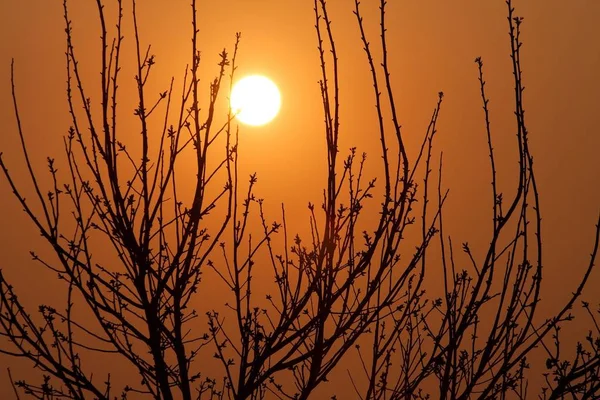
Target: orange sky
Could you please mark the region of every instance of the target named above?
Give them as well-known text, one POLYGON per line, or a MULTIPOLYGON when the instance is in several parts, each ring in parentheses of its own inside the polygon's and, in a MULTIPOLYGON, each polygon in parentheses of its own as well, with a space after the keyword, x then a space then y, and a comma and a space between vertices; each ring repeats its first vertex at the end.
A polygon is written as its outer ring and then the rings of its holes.
MULTIPOLYGON (((409 146, 416 147, 424 134, 439 91, 446 93, 438 127, 437 151, 444 150, 445 185, 451 189, 445 224, 457 244, 468 240, 473 246, 483 245, 481 220, 489 217, 489 169, 475 58, 480 55, 484 59, 493 131, 501 169, 500 182, 509 191, 517 166, 512 108, 513 91, 505 3, 500 0, 471 0, 459 2, 435 0, 427 1, 389 1, 389 50, 401 121, 409 146)), ((552 311, 575 286, 591 251, 593 227, 600 206, 600 75, 600 2, 595 0, 514 1, 518 14, 525 17, 523 57, 526 109, 543 209, 546 258, 545 308, 552 311)), ((241 127, 241 168, 245 174, 255 170, 259 175, 258 195, 267 199, 275 209, 284 201, 298 232, 307 229, 306 203, 320 201, 326 160, 318 82, 320 80, 312 0, 224 0, 200 2, 200 40, 204 85, 217 73, 217 55, 223 47, 232 48, 236 31, 242 31, 238 76, 254 73, 266 74, 278 84, 282 95, 282 110, 274 122, 264 127, 241 127)), ((65 95, 65 47, 61 1, 0 1, 0 151, 13 171, 23 170, 10 94, 10 60, 15 57, 17 87, 24 127, 38 170, 44 168, 46 155, 62 158, 62 137, 69 125, 65 95)), ((352 145, 373 155, 372 175, 379 173, 375 164, 379 146, 369 72, 349 0, 331 0, 330 12, 340 60, 342 111, 341 155, 352 145)), ((190 57, 189 1, 142 0, 138 6, 143 42, 151 45, 158 62, 152 88, 166 90, 171 75, 180 80, 190 57)), ((31 295, 33 305, 40 302, 46 284, 38 278, 41 267, 31 263, 28 250, 44 246, 9 192, 5 179, 0 177, 0 266, 25 297, 31 295)), ((70 1, 76 46, 85 75, 95 80, 99 32, 94 1, 88 0, 70 1)), ((363 11, 372 43, 377 43, 378 2, 363 0, 363 11)), ((595 272, 585 297, 596 304, 600 271, 595 272)), ((0 398, 5 398, 5 371, 0 367, 0 398)), ((132 85, 133 72, 125 67, 122 79, 132 85)), ((133 45, 128 35, 125 46, 133 45)))

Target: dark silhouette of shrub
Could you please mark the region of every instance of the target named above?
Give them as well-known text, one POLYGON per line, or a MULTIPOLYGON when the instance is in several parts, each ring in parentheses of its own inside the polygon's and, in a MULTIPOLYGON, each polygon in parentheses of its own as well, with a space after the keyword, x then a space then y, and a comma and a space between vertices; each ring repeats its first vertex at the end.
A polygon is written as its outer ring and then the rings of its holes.
POLYGON ((383 176, 369 181, 362 170, 367 158, 355 149, 339 160, 339 79, 336 47, 325 0, 315 0, 315 18, 322 77, 320 84, 323 104, 328 177, 321 205, 310 204, 310 238, 290 237, 283 207, 280 222, 267 221, 261 200, 254 195, 255 174, 245 186, 238 173, 238 135, 231 112, 221 120, 214 110, 221 93, 235 75, 239 34, 232 54, 223 51, 209 95, 207 111, 200 111, 198 28, 196 2, 192 0, 192 63, 185 75, 179 110, 173 108, 176 96, 172 80, 168 90, 155 97, 146 88, 156 58, 141 47, 133 0, 137 98, 135 114, 141 134, 137 149, 131 150, 118 140, 119 88, 123 38, 123 15, 120 0, 116 39, 109 39, 102 2, 97 1, 102 28, 101 99, 90 99, 77 59, 66 0, 64 6, 66 30, 67 96, 72 122, 65 140, 66 165, 60 175, 53 159, 48 159, 49 181, 34 172, 21 125, 13 70, 13 98, 22 152, 37 197, 28 201, 0 156, 0 166, 20 205, 56 255, 51 261, 32 253, 33 259, 55 272, 66 287, 67 301, 60 309, 45 303, 32 316, 0 271, 0 333, 3 353, 28 359, 42 374, 41 380, 14 380, 15 390, 37 398, 108 399, 144 395, 157 399, 308 399, 352 351, 365 377, 349 376, 358 399, 448 399, 526 397, 530 353, 536 348, 547 352, 545 398, 598 398, 600 329, 588 304, 584 304, 596 327, 569 361, 561 356, 559 332, 587 282, 597 254, 600 226, 596 230, 591 258, 577 289, 551 319, 536 321, 542 282, 541 212, 525 116, 520 52, 522 19, 515 16, 511 1, 507 1, 513 75, 519 170, 515 193, 500 193, 496 181, 496 167, 482 59, 476 58, 489 150, 492 181, 492 231, 484 259, 477 263, 468 244, 461 245, 470 266, 462 270, 455 261, 454 246, 444 233, 443 212, 447 193, 442 186, 442 156, 436 180, 432 170, 436 129, 444 95, 440 93, 419 152, 409 156, 399 121, 389 70, 386 40, 386 2, 381 0, 381 51, 374 51, 364 30, 359 1, 355 1, 355 16, 370 69, 377 114, 383 176), (129 364, 142 378, 126 387, 114 387, 110 376, 93 379, 93 364, 81 354, 103 353, 129 364), (228 288, 226 306, 199 316, 192 301, 207 283, 200 280, 205 269, 214 271, 228 288), (183 153, 194 158, 197 179, 191 196, 182 192, 177 179, 183 153), (431 263, 442 263, 443 297, 426 298, 427 271, 431 263), (253 279, 259 258, 264 271, 268 266, 272 283, 265 300, 258 297, 253 279), (417 246, 413 254, 400 256, 400 244, 411 238, 417 246), (112 254, 110 266, 97 262, 99 252, 112 254), (377 220, 364 216, 366 208, 377 209, 377 220), (162 121, 158 136, 151 127, 153 118, 162 121), (206 367, 211 357, 221 368, 206 367), (431 259, 436 245, 440 260, 431 259), (255 214, 260 226, 251 226, 255 214))

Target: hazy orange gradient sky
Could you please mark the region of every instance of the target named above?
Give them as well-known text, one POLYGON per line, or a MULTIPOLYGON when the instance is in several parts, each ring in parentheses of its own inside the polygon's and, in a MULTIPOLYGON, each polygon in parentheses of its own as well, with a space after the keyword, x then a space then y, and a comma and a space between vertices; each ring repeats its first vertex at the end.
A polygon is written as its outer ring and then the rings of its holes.
MULTIPOLYGON (((502 0, 426 1, 388 1, 389 59, 401 124, 409 147, 414 151, 422 140, 440 90, 446 95, 438 124, 437 151, 444 151, 444 183, 450 190, 444 225, 456 243, 470 241, 472 249, 486 245, 487 220, 491 215, 488 156, 475 57, 483 57, 501 188, 509 193, 518 168, 513 113, 513 87, 506 6, 502 0)), ((524 17, 522 59, 524 74, 526 114, 541 196, 545 255, 544 311, 550 313, 574 289, 588 260, 600 199, 600 2, 596 0, 515 1, 516 13, 524 17)), ((242 173, 258 172, 257 196, 264 197, 276 211, 285 202, 293 232, 307 230, 307 202, 321 202, 326 159, 321 100, 318 83, 320 75, 312 0, 223 0, 199 2, 201 65, 203 81, 208 94, 208 83, 217 73, 218 54, 224 47, 232 50, 236 32, 242 32, 237 75, 264 74, 277 83, 282 95, 282 111, 272 123, 261 127, 240 126, 242 173)), ((15 59, 16 82, 23 126, 37 170, 44 170, 47 155, 62 160, 63 138, 70 124, 65 94, 65 38, 62 2, 41 0, 23 1, 0 1, 0 149, 12 171, 25 171, 19 145, 10 92, 10 62, 15 59)), ((373 156, 367 176, 378 175, 379 145, 372 85, 353 11, 353 0, 332 0, 328 3, 340 62, 341 92, 341 155, 353 146, 373 156)), ((151 44, 157 63, 150 91, 166 90, 172 75, 179 84, 191 56, 189 0, 140 0, 138 6, 142 43, 151 44)), ((45 247, 13 197, 4 178, 0 178, 0 267, 32 305, 46 301, 50 290, 45 278, 51 276, 29 258, 29 250, 45 247)), ((70 4, 76 48, 85 79, 97 81, 100 37, 95 0, 72 0, 70 4)), ((133 40, 126 26, 122 102, 126 104, 133 88, 133 40)), ((362 6, 372 44, 378 45, 378 1, 364 0, 362 6)), ((600 271, 595 271, 584 297, 592 303, 600 303, 600 271)), ((8 396, 5 369, 0 367, 0 398, 8 396)), ((0 356, 0 366, 8 363, 21 373, 20 363, 0 356)), ((126 24, 130 24, 131 5, 125 0, 126 24)), ((574 329, 584 331, 586 320, 574 329)))

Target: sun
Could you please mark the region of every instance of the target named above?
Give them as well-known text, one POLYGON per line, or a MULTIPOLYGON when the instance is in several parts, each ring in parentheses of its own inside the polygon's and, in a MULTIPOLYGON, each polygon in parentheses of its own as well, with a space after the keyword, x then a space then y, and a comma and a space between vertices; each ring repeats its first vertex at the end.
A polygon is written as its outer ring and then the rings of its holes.
POLYGON ((263 125, 273 120, 280 110, 281 102, 281 98, 280 93, 276 85, 269 79, 260 75, 252 75, 243 78, 234 84, 231 94, 230 103, 231 108, 237 119, 241 122, 248 125, 257 126, 263 125))

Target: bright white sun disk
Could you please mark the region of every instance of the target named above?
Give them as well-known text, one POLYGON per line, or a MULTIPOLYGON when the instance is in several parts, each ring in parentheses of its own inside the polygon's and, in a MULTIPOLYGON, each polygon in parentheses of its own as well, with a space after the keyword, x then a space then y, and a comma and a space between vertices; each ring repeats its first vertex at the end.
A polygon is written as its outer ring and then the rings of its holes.
POLYGON ((277 86, 269 79, 263 76, 257 75, 252 75, 239 80, 234 86, 231 93, 230 105, 233 112, 239 121, 245 124, 256 126, 263 125, 271 121, 277 114, 281 105, 281 97, 277 86))

